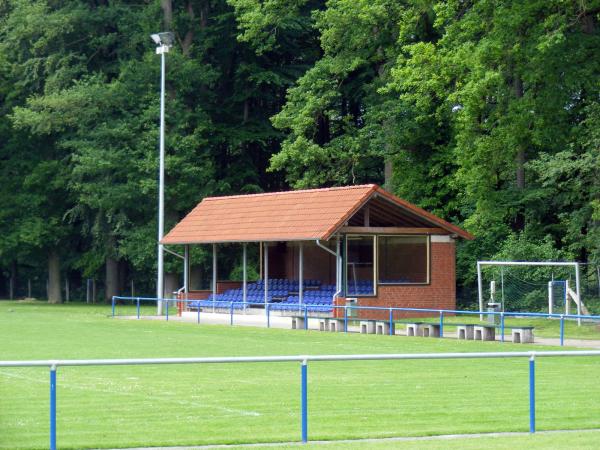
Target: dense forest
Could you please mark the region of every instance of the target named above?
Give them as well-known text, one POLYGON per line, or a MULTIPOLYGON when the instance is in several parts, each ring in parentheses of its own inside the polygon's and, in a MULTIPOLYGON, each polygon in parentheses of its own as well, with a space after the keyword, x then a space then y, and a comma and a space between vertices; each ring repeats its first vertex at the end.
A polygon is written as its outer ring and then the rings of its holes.
MULTIPOLYGON (((149 34, 170 29, 177 41, 167 56, 166 159, 166 227, 167 231, 204 196, 376 182, 394 193, 471 231, 478 239, 458 246, 458 275, 463 304, 469 304, 477 258, 579 260, 595 271, 600 262, 600 0, 87 0, 0 0, 0 297, 34 295, 55 302, 85 298, 90 279, 105 299, 120 292, 153 292, 156 267, 158 140, 160 62, 149 34)), ((207 275, 208 250, 194 247, 193 259, 200 278, 207 275)), ((167 276, 176 280, 182 264, 170 255, 166 261, 167 276)), ((235 278, 237 250, 232 247, 227 265, 235 278)))

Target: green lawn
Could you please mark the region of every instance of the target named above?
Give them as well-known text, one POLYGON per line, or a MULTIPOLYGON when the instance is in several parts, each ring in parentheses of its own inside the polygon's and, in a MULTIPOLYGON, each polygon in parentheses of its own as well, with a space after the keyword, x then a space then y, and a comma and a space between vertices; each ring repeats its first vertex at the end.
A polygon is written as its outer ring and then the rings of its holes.
MULTIPOLYGON (((299 439, 299 365, 294 363, 271 364, 58 368, 58 444, 60 448, 117 447, 291 441, 299 439)), ((325 440, 528 430, 528 365, 525 359, 505 360, 373 361, 368 362, 316 363, 309 364, 309 438, 325 440)), ((525 350, 532 347, 498 343, 314 332, 205 325, 158 321, 110 320, 110 306, 63 305, 52 306, 41 303, 0 302, 0 360, 33 359, 216 356, 348 353, 495 351, 525 350)), ((600 358, 539 359, 537 363, 537 419, 538 430, 600 428, 600 395, 596 377, 600 372, 600 358)), ((48 369, 1 369, 0 374, 0 448, 43 448, 48 446, 48 369)))

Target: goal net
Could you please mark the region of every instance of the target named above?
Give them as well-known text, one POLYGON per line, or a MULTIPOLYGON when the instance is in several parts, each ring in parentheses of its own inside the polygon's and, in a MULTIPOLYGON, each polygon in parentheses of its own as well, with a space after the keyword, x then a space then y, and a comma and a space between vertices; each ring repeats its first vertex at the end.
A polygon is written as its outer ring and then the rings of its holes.
MULTIPOLYGON (((477 265, 478 273, 478 293, 480 309, 485 310, 489 303, 495 303, 499 305, 501 311, 512 312, 540 312, 558 314, 577 314, 580 296, 579 291, 579 263, 552 262, 479 261, 477 265)), ((580 310, 582 314, 587 314, 587 310, 582 301, 580 310)))

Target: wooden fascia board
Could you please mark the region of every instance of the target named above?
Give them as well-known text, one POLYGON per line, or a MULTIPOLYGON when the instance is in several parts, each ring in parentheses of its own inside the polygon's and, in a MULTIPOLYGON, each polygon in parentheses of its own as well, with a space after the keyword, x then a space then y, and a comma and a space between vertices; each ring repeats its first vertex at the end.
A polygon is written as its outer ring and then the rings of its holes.
POLYGON ((343 233, 370 234, 399 234, 422 235, 448 235, 451 233, 442 228, 404 227, 370 227, 349 226, 345 227, 342 227, 339 231, 343 233))

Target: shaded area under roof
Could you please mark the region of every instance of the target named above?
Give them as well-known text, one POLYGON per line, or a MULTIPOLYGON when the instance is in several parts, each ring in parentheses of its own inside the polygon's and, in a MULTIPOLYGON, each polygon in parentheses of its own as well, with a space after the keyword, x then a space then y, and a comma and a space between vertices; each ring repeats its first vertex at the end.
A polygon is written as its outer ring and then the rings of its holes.
POLYGON ((442 228, 449 234, 455 234, 467 239, 474 238, 469 233, 403 200, 388 193, 375 184, 366 185, 245 195, 206 198, 200 203, 162 239, 162 244, 197 244, 206 243, 278 241, 328 240, 337 230, 348 222, 353 225, 357 222, 351 218, 368 203, 373 219, 383 226, 434 227, 442 228))

